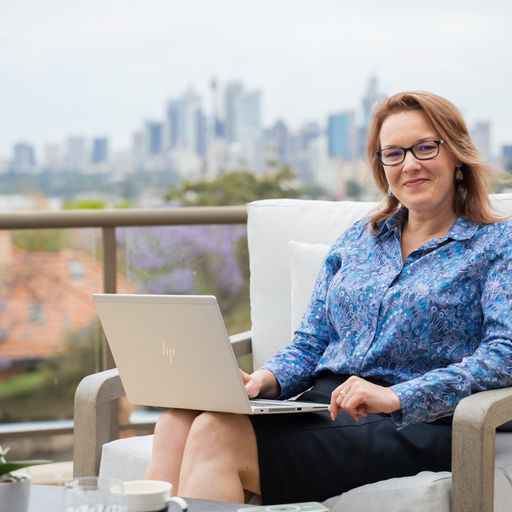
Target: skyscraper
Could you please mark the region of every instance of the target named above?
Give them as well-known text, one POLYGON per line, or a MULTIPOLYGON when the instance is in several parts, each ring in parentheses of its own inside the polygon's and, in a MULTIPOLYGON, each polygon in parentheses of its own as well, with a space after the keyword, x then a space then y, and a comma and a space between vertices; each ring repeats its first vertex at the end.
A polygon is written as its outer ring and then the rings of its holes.
POLYGON ((376 103, 384 98, 384 94, 378 91, 378 82, 376 76, 373 75, 369 77, 365 94, 361 101, 362 105, 362 124, 357 128, 356 145, 356 156, 361 157, 365 152, 365 148, 368 129, 372 113, 376 103))
POLYGON ((80 170, 85 166, 88 161, 86 150, 86 142, 84 137, 77 136, 67 138, 66 151, 66 165, 69 170, 80 170))
POLYGON ((512 144, 507 144, 509 145, 503 145, 502 148, 502 158, 504 166, 507 170, 512 171, 512 144))
POLYGON ((490 123, 487 121, 480 121, 476 122, 470 131, 473 142, 474 142, 481 154, 483 159, 487 161, 491 158, 490 128, 490 123))
POLYGON ((163 124, 160 122, 150 121, 145 122, 144 139, 144 143, 145 155, 150 157, 160 154, 163 148, 163 124))
POLYGON ((97 164, 106 163, 108 160, 108 139, 105 137, 98 137, 93 139, 91 161, 93 164, 97 164))
POLYGON ((328 155, 332 158, 337 158, 349 161, 355 158, 355 153, 356 132, 355 123, 355 116, 353 111, 347 111, 329 115, 328 118, 327 135, 328 141, 328 155))
POLYGON ((33 171, 36 163, 35 158, 35 154, 34 147, 28 143, 22 142, 18 142, 13 147, 13 157, 10 164, 10 170, 17 172, 22 172, 33 171))
POLYGON ((179 150, 199 155, 204 156, 206 149, 206 120, 201 105, 201 98, 190 89, 183 96, 169 101, 167 109, 166 120, 166 147, 172 150, 179 150))
POLYGON ((244 92, 243 83, 236 81, 234 82, 230 82, 226 85, 224 93, 225 125, 226 140, 229 142, 238 142, 240 139, 240 126, 242 114, 242 104, 244 92))

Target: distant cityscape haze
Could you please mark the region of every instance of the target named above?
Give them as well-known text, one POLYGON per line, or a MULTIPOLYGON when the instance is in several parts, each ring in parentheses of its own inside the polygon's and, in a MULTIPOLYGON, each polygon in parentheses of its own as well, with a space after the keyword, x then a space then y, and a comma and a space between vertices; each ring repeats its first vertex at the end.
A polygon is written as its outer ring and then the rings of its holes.
POLYGON ((378 75, 382 91, 391 94, 400 90, 421 89, 444 95, 461 108, 470 126, 480 121, 491 122, 492 152, 498 157, 502 145, 512 142, 512 110, 509 92, 512 72, 509 50, 512 45, 512 4, 498 0, 454 2, 431 1, 428 6, 397 0, 385 3, 369 0, 356 5, 327 0, 315 5, 308 1, 253 2, 192 0, 186 4, 157 0, 148 3, 135 0, 100 2, 26 0, 4 5, 0 30, 0 75, 2 79, 0 102, 0 159, 11 159, 13 145, 22 140, 34 145, 39 155, 45 143, 60 143, 71 136, 108 137, 115 151, 130 147, 132 134, 146 119, 158 118, 168 99, 181 95, 188 86, 197 87, 200 95, 206 96, 211 78, 215 75, 221 84, 240 78, 250 87, 263 91, 262 121, 266 128, 281 118, 294 130, 307 121, 323 123, 330 113, 357 109, 369 75, 378 75))

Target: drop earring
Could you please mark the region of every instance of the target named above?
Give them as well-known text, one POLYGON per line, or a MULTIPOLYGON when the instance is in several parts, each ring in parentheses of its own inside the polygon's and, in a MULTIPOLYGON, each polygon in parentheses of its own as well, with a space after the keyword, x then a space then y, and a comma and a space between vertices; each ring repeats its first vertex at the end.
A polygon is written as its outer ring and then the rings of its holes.
POLYGON ((393 194, 390 187, 388 185, 387 196, 390 198, 394 197, 393 196, 393 194))
POLYGON ((463 181, 463 173, 461 169, 461 166, 458 166, 456 169, 455 180, 460 183, 461 182, 463 181))

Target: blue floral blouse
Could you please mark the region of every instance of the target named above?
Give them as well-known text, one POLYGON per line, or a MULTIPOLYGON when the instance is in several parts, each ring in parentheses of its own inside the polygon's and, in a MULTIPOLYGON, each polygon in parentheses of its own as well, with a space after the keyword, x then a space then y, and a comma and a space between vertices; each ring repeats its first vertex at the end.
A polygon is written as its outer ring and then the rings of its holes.
POLYGON ((512 385, 512 224, 506 221, 483 226, 459 217, 444 237, 432 239, 411 253, 403 265, 400 240, 404 209, 383 223, 378 235, 370 233, 368 219, 360 220, 343 233, 329 250, 317 279, 311 301, 291 344, 283 349, 263 366, 275 374, 281 388, 281 398, 292 396, 308 388, 314 377, 326 369, 335 373, 378 378, 391 384, 400 399, 401 409, 391 415, 399 428, 418 422, 429 422, 451 414, 461 399, 477 391, 512 385))

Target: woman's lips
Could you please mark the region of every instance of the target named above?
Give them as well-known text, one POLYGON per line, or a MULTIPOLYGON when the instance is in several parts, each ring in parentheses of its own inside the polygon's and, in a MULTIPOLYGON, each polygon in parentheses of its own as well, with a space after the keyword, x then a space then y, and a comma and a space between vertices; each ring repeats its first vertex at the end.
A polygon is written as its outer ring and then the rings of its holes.
POLYGON ((404 183, 404 186, 411 187, 415 187, 420 185, 428 181, 427 179, 423 179, 422 178, 418 179, 410 180, 404 183))

